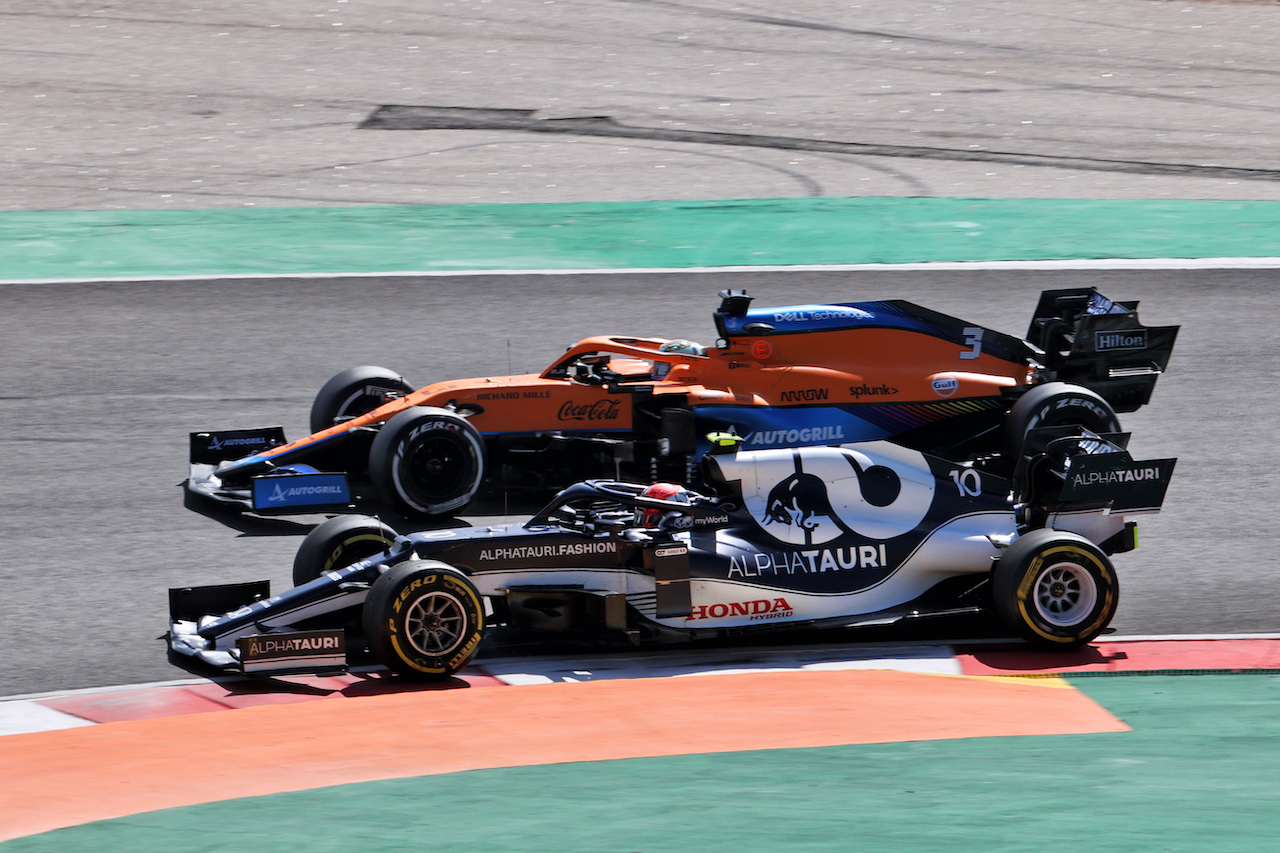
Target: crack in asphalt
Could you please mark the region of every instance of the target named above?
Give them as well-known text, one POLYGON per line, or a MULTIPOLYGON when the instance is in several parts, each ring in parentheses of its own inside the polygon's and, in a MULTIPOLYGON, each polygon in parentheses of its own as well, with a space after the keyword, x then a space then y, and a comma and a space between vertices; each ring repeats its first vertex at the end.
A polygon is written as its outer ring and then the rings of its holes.
POLYGON ((502 130, 743 147, 817 152, 872 157, 907 158, 946 161, 985 162, 1063 169, 1147 175, 1171 175, 1267 181, 1280 181, 1280 170, 1243 168, 1214 164, 1187 164, 1046 155, 1004 151, 878 144, 767 135, 630 126, 619 123, 609 116, 595 116, 537 119, 536 110, 522 109, 386 105, 376 108, 358 127, 362 129, 403 130, 502 130))

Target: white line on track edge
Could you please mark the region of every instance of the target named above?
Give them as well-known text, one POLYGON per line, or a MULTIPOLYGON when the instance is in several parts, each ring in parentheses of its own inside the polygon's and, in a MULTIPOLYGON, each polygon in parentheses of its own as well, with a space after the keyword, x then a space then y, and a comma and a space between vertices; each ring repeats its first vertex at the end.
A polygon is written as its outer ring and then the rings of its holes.
POLYGON ((154 276, 111 276, 64 278, 0 279, 0 285, 31 284, 62 284, 108 282, 173 282, 223 280, 382 278, 428 277, 609 275, 712 273, 885 271, 1066 270, 1165 270, 1280 269, 1280 257, 1246 257, 1240 258, 1075 259, 1071 260, 942 262, 895 264, 793 265, 650 268, 530 269, 379 271, 272 273, 242 273, 154 276))

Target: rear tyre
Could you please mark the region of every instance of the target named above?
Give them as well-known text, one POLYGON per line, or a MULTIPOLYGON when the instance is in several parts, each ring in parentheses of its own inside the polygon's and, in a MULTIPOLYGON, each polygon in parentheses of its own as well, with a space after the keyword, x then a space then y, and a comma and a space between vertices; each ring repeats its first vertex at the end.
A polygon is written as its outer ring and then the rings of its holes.
POLYGON ((301 544, 293 562, 292 578, 295 586, 300 586, 330 571, 347 566, 382 552, 393 543, 397 534, 392 528, 371 517, 344 515, 330 518, 310 531, 301 544))
POLYGON ((379 497, 405 516, 413 518, 437 518, 454 514, 467 506, 475 496, 483 481, 485 465, 484 445, 479 433, 466 419, 448 410, 430 407, 413 407, 395 416, 380 429, 370 449, 369 462, 370 478, 379 497))
POLYGON ((1094 391, 1081 386, 1063 382, 1051 382, 1033 388, 1016 401, 1006 417, 1005 432, 1011 459, 1016 461, 1020 455, 1028 431, 1040 427, 1078 425, 1100 434, 1121 431, 1120 421, 1110 404, 1094 391))
POLYGON ((1110 624, 1118 605, 1118 583, 1114 568, 1103 551, 1082 536, 1049 529, 1039 529, 1023 535, 1004 551, 994 569, 993 588, 996 610, 1002 621, 1031 643, 1043 648, 1070 649, 1084 645, 1094 639, 1110 624))
POLYGON ((317 394, 310 413, 310 427, 313 434, 325 430, 339 422, 363 415, 388 402, 410 393, 414 390, 399 374, 385 368, 373 366, 360 366, 347 369, 331 378, 317 394))
POLYGON ((378 661, 395 673, 418 680, 435 680, 448 678, 466 666, 475 655, 484 632, 484 607, 479 593, 469 580, 445 564, 435 561, 410 561, 392 567, 375 582, 364 602, 363 625, 370 650, 378 661))

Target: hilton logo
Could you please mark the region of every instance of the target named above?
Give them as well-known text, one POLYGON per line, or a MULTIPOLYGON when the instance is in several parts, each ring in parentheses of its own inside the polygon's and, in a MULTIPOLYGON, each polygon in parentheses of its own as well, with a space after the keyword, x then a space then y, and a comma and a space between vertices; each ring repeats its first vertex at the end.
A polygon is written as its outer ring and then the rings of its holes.
POLYGON ((1147 329, 1140 330, 1105 332, 1095 332, 1095 350, 1099 352, 1118 350, 1139 350, 1147 348, 1147 329))

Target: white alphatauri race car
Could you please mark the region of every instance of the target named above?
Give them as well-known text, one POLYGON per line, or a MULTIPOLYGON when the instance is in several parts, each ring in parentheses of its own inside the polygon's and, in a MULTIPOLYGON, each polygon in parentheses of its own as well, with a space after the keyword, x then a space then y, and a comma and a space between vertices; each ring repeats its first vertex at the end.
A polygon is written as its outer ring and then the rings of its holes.
POLYGON ((743 634, 878 625, 935 614, 988 610, 1033 645, 1067 649, 1088 643, 1107 627, 1118 607, 1118 582, 1110 556, 1136 547, 1135 515, 1159 510, 1176 460, 1133 460, 1124 434, 1098 435, 1075 425, 1031 430, 1012 480, 887 441, 741 452, 730 436, 712 441, 718 451, 704 457, 702 478, 713 494, 697 494, 666 484, 648 487, 613 481, 589 481, 570 486, 526 523, 398 534, 373 518, 337 515, 309 533, 294 562, 294 589, 272 596, 266 582, 172 589, 168 641, 172 661, 187 667, 248 674, 331 671, 373 662, 414 678, 446 678, 469 664, 490 626, 545 639, 587 639, 628 644, 669 643, 743 634))

